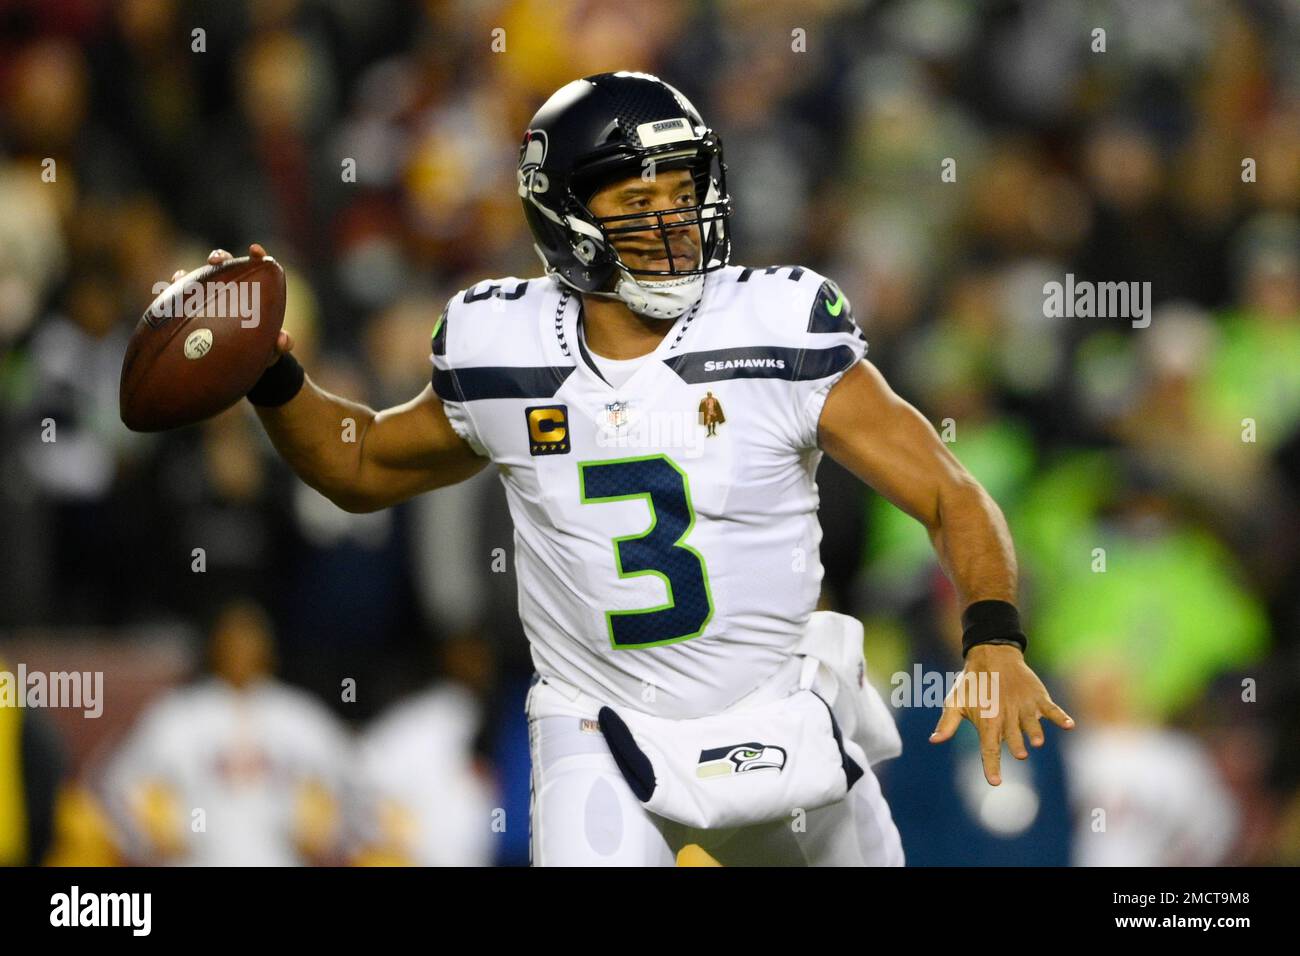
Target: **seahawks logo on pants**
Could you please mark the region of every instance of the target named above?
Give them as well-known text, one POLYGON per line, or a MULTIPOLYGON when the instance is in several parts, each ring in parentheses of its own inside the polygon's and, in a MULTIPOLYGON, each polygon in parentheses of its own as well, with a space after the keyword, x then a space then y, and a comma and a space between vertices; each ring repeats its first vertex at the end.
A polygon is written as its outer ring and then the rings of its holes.
POLYGON ((786 760, 786 751, 780 747, 751 742, 701 751, 696 777, 707 778, 770 769, 780 772, 783 768, 786 760))

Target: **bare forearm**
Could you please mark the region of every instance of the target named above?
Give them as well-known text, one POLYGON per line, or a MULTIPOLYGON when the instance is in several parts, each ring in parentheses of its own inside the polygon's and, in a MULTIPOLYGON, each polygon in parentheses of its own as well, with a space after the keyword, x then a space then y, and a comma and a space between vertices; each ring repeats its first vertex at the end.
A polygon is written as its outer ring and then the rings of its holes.
POLYGON ((1016 604, 1018 587, 1018 569, 1011 535, 1000 508, 976 481, 968 479, 948 485, 940 492, 937 520, 928 530, 940 564, 958 592, 962 608, 982 600, 999 600, 1016 604))
POLYGON ((299 393, 286 404, 276 407, 257 407, 256 411, 277 451, 304 482, 347 510, 354 510, 360 464, 361 440, 376 414, 371 408, 324 391, 308 377, 299 393))
POLYGON ((326 392, 307 379, 301 391, 291 401, 277 408, 258 408, 258 413, 277 450, 301 478, 347 512, 371 512, 396 505, 425 492, 461 481, 479 472, 487 463, 453 429, 430 385, 406 403, 379 411, 326 392))

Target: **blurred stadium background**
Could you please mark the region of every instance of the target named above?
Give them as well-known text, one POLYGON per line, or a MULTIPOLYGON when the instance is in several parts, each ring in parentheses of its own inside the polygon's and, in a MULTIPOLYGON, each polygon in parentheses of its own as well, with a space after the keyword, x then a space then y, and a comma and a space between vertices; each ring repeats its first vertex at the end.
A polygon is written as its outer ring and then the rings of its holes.
MULTIPOLYGON (((447 296, 485 277, 538 274, 514 187, 517 146, 532 111, 563 82, 606 69, 648 69, 684 90, 723 137, 736 210, 736 262, 806 264, 836 278, 854 303, 875 364, 936 426, 954 433, 953 449, 1005 508, 1019 548, 1032 663, 1080 725, 1020 764, 1003 753, 1004 786, 984 785, 971 726, 944 748, 926 744, 937 710, 900 707, 905 755, 879 768, 911 864, 1300 864, 1300 47, 1300 6, 1291 0, 718 2, 0 0, 0 668, 103 671, 105 713, 0 708, 0 863, 527 863, 528 760, 522 701, 532 667, 516 615, 509 520, 493 475, 371 516, 346 515, 292 477, 244 406, 199 427, 151 437, 128 433, 116 416, 123 346, 156 281, 201 263, 210 249, 262 242, 290 271, 288 326, 309 373, 328 388, 381 409, 414 396, 429 380, 429 334, 447 296), (1042 286, 1069 274, 1098 281, 1150 281, 1156 311, 1148 329, 1115 319, 1045 319, 1042 286), (956 182, 940 181, 944 159, 956 159, 956 182)), ((888 694, 894 673, 959 670, 957 607, 917 527, 827 461, 821 466, 826 605, 864 618, 872 679, 888 694)))

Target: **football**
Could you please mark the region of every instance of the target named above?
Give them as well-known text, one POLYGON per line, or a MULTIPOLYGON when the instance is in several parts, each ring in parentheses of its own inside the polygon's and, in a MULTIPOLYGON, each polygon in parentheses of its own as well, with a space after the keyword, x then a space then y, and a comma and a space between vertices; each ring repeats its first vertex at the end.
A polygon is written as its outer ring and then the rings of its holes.
POLYGON ((270 257, 237 257, 217 266, 206 265, 176 280, 159 295, 140 318, 125 352, 120 382, 119 403, 121 420, 131 431, 150 432, 182 427, 210 417, 237 403, 258 380, 273 356, 285 309, 285 275, 280 265, 270 257))

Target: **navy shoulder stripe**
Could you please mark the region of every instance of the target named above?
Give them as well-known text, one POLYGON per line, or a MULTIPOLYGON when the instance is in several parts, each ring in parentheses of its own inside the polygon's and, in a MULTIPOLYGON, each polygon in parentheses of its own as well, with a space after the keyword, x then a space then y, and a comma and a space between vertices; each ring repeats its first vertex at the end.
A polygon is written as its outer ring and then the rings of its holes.
POLYGON ((756 346, 686 353, 664 361, 685 382, 690 384, 740 378, 773 378, 794 381, 817 380, 843 371, 855 363, 854 351, 846 344, 824 349, 809 349, 756 346))
POLYGON ((511 367, 507 366, 481 366, 446 370, 434 368, 432 382, 435 393, 443 400, 461 402, 490 399, 536 399, 552 397, 573 371, 574 366, 511 367))

